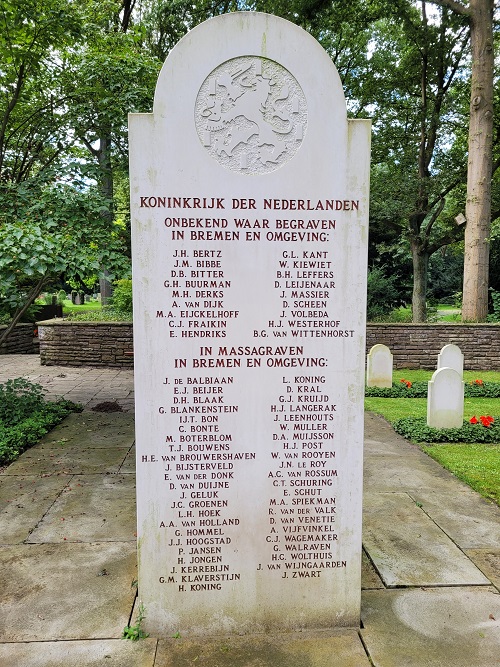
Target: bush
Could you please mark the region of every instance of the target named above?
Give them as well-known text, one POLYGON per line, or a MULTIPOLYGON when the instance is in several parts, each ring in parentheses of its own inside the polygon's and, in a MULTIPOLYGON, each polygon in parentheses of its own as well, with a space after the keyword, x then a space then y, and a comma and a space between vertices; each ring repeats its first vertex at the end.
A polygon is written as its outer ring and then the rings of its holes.
POLYGON ((13 426, 40 409, 45 403, 43 394, 43 390, 41 386, 30 382, 23 378, 9 380, 4 384, 0 384, 0 421, 3 425, 8 427, 13 426))
POLYGON ((495 418, 494 422, 488 427, 483 426, 481 423, 473 424, 467 422, 460 428, 435 428, 427 426, 426 418, 405 418, 392 422, 392 426, 396 432, 406 438, 415 442, 436 443, 496 443, 500 442, 500 418, 495 418))
MULTIPOLYGON (((398 383, 394 383, 391 388, 369 387, 365 387, 365 396, 369 397, 390 398, 427 398, 428 388, 428 383, 420 381, 414 382, 409 386, 402 380, 398 383)), ((464 396, 468 398, 472 397, 479 398, 500 398, 500 383, 477 380, 469 383, 466 383, 464 387, 464 396)))
POLYGON ((104 321, 115 322, 132 322, 132 312, 117 311, 112 307, 104 307, 100 310, 89 310, 84 312, 72 313, 65 316, 66 321, 79 322, 100 322, 104 321))
POLYGON ((63 400, 55 403, 46 403, 40 410, 24 420, 9 428, 5 427, 0 421, 0 464, 4 465, 12 462, 16 459, 26 450, 37 443, 40 439, 67 416, 72 412, 78 411, 80 407, 68 401, 63 400))
POLYGON ((492 288, 490 288, 491 303, 492 311, 487 317, 487 321, 492 322, 500 322, 500 291, 497 291, 492 288))
POLYGON ((115 285, 111 304, 114 310, 125 313, 132 313, 133 309, 132 300, 132 280, 128 279, 122 279, 115 282, 115 285))
POLYGON ((367 317, 368 321, 375 321, 385 317, 398 306, 401 304, 400 294, 397 288, 398 277, 396 275, 386 276, 383 267, 374 266, 368 271, 367 286, 367 317))
POLYGON ((399 383, 394 383, 392 387, 388 388, 374 387, 365 387, 365 396, 369 397, 390 398, 427 398, 428 385, 427 382, 412 382, 410 387, 402 381, 399 383))
POLYGON ((381 321, 388 323, 405 323, 412 322, 412 311, 410 307, 406 307, 400 306, 399 308, 395 308, 386 315, 376 320, 381 321))
POLYGON ((81 410, 81 408, 70 401, 62 400, 55 402, 45 402, 43 395, 43 390, 40 385, 31 383, 23 378, 17 378, 0 385, 0 464, 4 465, 13 461, 25 450, 37 443, 39 439, 72 412, 81 410))

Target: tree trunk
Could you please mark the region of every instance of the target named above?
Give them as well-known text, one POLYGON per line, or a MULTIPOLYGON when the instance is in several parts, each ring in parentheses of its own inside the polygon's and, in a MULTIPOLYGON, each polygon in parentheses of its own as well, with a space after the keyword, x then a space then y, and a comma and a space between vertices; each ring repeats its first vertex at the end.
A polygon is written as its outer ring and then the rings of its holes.
POLYGON ((109 304, 112 297, 113 290, 111 282, 107 279, 108 271, 103 267, 101 276, 99 279, 99 286, 101 298, 101 307, 109 304))
POLYGON ((470 10, 472 61, 468 165, 465 244, 462 317, 464 321, 485 321, 488 311, 489 255, 489 240, 491 225, 491 186, 492 164, 493 102, 493 37, 492 30, 493 0, 470 0, 470 10))
MULTIPOLYGON (((99 187, 100 192, 104 198, 110 202, 113 202, 114 189, 113 186, 113 178, 111 158, 111 131, 109 130, 104 132, 100 138, 100 142, 98 154, 98 159, 101 172, 99 187)), ((103 265, 102 270, 102 275, 99 280, 101 297, 101 305, 107 305, 112 297, 112 285, 109 281, 107 268, 103 265)), ((111 235, 113 219, 113 212, 110 210, 102 214, 109 224, 109 230, 111 235)))
POLYGON ((0 337, 0 347, 4 345, 11 334, 15 327, 29 307, 39 295, 42 289, 48 282, 48 278, 44 275, 40 280, 32 289, 27 296, 25 301, 16 311, 11 321, 6 329, 0 337))
POLYGON ((427 286, 428 264, 429 255, 421 250, 417 242, 411 241, 411 247, 413 266, 413 283, 412 306, 412 319, 413 323, 426 322, 426 298, 427 286))

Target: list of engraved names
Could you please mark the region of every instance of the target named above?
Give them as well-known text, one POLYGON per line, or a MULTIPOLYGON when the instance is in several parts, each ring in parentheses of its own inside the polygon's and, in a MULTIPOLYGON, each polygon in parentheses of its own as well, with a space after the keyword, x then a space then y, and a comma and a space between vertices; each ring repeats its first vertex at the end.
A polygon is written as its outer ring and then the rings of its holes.
POLYGON ((158 499, 158 531, 164 532, 166 545, 157 569, 157 583, 183 594, 235 587, 247 576, 287 580, 310 578, 320 579, 324 572, 350 567, 344 554, 337 516, 344 510, 338 495, 339 479, 344 475, 345 457, 338 456, 345 444, 335 432, 343 395, 330 376, 357 330, 344 309, 339 316, 337 292, 349 290, 345 275, 338 269, 342 250, 335 245, 339 228, 350 223, 350 213, 358 211, 359 201, 337 197, 321 199, 244 198, 139 195, 138 207, 147 210, 160 231, 163 274, 151 288, 156 300, 147 316, 170 352, 163 358, 161 386, 154 387, 160 440, 139 458, 139 466, 151 466, 164 491, 158 499), (256 526, 255 512, 263 529, 251 536, 254 547, 250 566, 239 561, 236 545, 256 526), (243 512, 239 489, 252 489, 252 475, 259 494, 259 508, 243 512), (256 412, 260 423, 252 435, 256 412))

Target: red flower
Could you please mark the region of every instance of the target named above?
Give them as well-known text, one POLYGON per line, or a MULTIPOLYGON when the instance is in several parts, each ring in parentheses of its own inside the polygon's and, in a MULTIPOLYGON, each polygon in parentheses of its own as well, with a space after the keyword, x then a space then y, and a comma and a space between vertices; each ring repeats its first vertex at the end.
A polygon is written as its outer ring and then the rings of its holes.
POLYGON ((408 387, 406 388, 411 388, 412 384, 411 381, 409 381, 405 379, 401 379, 400 382, 405 384, 408 387))
POLYGON ((479 420, 474 416, 469 420, 471 424, 478 424, 479 422, 485 427, 489 428, 494 421, 494 417, 487 415, 489 416, 481 416, 480 415, 479 420))
POLYGON ((474 380, 475 384, 479 385, 483 385, 483 380, 479 379, 474 380))

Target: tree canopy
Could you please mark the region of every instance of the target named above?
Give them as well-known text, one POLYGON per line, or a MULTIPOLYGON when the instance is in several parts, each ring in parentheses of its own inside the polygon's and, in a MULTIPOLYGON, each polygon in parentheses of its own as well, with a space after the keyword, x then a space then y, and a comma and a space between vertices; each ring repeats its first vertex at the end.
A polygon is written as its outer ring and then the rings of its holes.
POLYGON ((498 101, 498 86, 494 87, 493 51, 500 38, 493 0, 301 0, 86 0, 76 3, 63 0, 0 0, 0 205, 0 241, 5 259, 0 264, 0 302, 21 308, 44 281, 90 272, 125 273, 128 259, 127 142, 127 113, 151 111, 157 73, 170 50, 188 30, 211 16, 234 11, 263 11, 277 14, 304 27, 322 44, 338 69, 346 94, 350 116, 373 118, 373 137, 370 266, 376 270, 372 282, 380 287, 384 274, 391 279, 391 303, 405 302, 411 295, 414 320, 425 320, 427 298, 435 292, 434 283, 453 285, 440 277, 449 260, 456 278, 456 258, 464 254, 471 281, 464 281, 465 299, 470 305, 471 293, 480 294, 481 312, 463 304, 467 319, 484 319, 488 287, 500 288, 500 230, 494 222, 500 215, 500 122, 493 117, 493 104, 498 101), (485 75, 492 84, 491 93, 484 88, 485 75), (486 271, 491 246, 492 272, 486 271), (466 226, 455 223, 465 213, 466 226), (483 61, 482 80, 476 68, 483 61), (470 266, 483 267, 480 275, 470 266), (428 284, 429 266, 434 280, 428 284))

